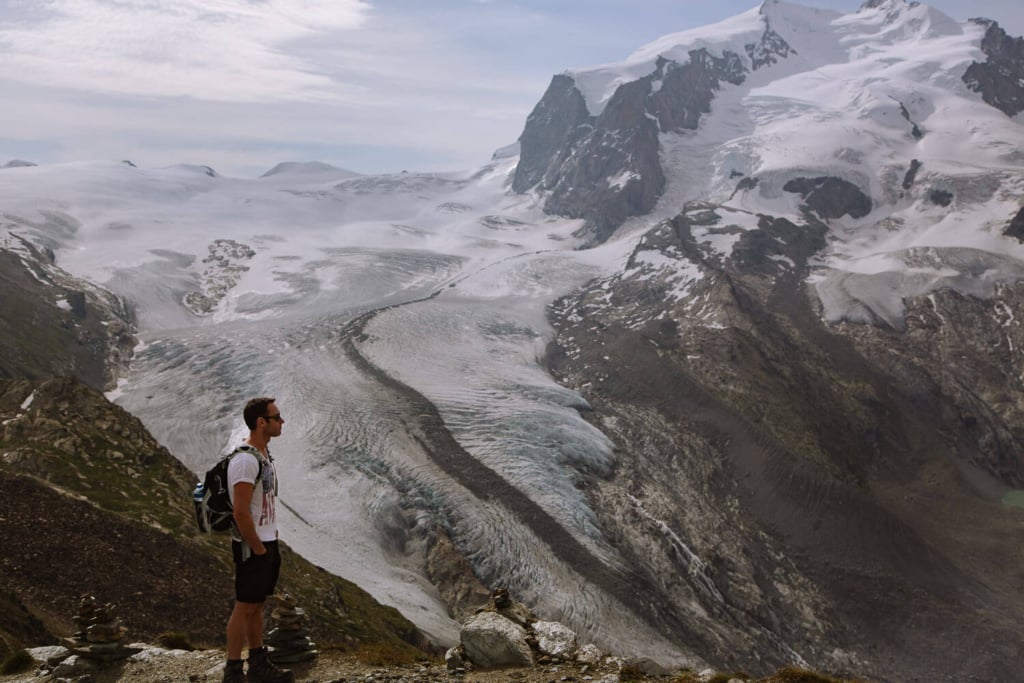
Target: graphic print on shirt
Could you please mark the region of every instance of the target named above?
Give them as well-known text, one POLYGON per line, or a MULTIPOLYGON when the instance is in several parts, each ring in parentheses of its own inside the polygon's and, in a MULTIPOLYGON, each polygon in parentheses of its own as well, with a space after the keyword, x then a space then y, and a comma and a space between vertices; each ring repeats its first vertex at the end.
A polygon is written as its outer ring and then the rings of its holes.
POLYGON ((276 475, 274 467, 269 463, 264 461, 263 475, 261 479, 262 483, 262 507, 260 517, 257 524, 260 527, 275 523, 275 503, 276 475))

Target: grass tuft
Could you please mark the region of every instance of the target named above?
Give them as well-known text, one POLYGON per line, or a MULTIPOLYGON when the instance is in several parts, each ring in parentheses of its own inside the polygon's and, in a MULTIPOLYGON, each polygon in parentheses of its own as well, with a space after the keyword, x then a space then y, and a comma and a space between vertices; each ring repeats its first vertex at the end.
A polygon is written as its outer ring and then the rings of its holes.
POLYGON ((20 649, 12 652, 0 663, 0 675, 4 675, 20 673, 27 671, 34 665, 34 660, 28 651, 24 649, 20 649))
POLYGON ((163 632, 157 638, 157 643, 162 647, 169 649, 192 651, 197 649, 191 642, 187 634, 180 632, 163 632))
POLYGON ((845 681, 826 675, 796 667, 787 667, 778 671, 770 677, 765 679, 763 683, 847 683, 845 681))
POLYGON ((424 653, 413 651, 409 648, 398 647, 390 643, 384 642, 382 643, 367 643, 358 648, 354 654, 357 660, 364 664, 372 666, 379 666, 410 665, 421 659, 424 653))

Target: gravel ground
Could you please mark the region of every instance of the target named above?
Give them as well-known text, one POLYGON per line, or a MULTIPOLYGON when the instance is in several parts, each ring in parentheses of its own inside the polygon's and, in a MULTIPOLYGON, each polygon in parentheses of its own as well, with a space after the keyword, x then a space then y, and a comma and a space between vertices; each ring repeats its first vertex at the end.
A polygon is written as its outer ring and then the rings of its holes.
MULTIPOLYGON (((403 666, 372 666, 361 662, 351 655, 334 652, 325 652, 312 662, 292 666, 296 682, 319 683, 424 683, 431 681, 447 681, 453 683, 551 683, 599 681, 611 676, 617 681, 618 666, 613 661, 592 668, 572 663, 482 672, 470 671, 460 675, 450 675, 441 661, 403 666)), ((36 670, 14 675, 0 676, 0 683, 37 683, 63 680, 73 683, 113 683, 117 681, 136 683, 217 683, 221 681, 224 652, 220 650, 190 651, 148 649, 124 662, 90 672, 83 671, 69 672, 65 677, 59 669, 44 677, 36 670)))

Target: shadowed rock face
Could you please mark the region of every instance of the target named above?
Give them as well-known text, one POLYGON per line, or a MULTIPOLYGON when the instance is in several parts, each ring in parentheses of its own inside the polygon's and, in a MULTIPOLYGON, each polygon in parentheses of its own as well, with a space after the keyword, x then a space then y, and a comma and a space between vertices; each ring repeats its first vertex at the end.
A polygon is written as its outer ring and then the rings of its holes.
POLYGON ((854 218, 860 218, 870 213, 872 206, 871 199, 852 183, 835 177, 819 177, 815 178, 796 178, 786 183, 783 187, 784 191, 797 193, 804 197, 807 206, 823 219, 835 219, 847 214, 854 218))
POLYGON ((962 78, 964 82, 971 90, 980 93, 985 102, 1012 117, 1024 110, 1024 38, 1010 36, 995 22, 979 18, 976 22, 988 28, 981 45, 982 51, 989 57, 985 63, 974 62, 968 68, 962 78))
POLYGON ((735 267, 745 272, 765 274, 781 274, 786 268, 785 264, 794 264, 805 263, 807 259, 825 246, 827 229, 823 224, 817 223, 812 225, 798 226, 786 219, 768 216, 760 216, 758 229, 744 233, 734 248, 731 259, 735 267))
POLYGON ((780 60, 798 53, 778 34, 770 28, 765 33, 760 43, 749 44, 745 46, 746 51, 751 60, 752 67, 755 71, 761 68, 775 64, 780 60))
POLYGON ((40 379, 59 375, 75 377, 96 389, 112 389, 119 367, 131 357, 135 341, 129 315, 119 300, 97 287, 72 277, 52 264, 52 254, 48 254, 24 240, 13 239, 20 245, 18 253, 0 248, 0 285, 3 291, 3 304, 0 308, 0 378, 40 379))
POLYGON ((1014 237, 1020 242, 1024 242, 1024 208, 1022 208, 1016 215, 1004 231, 1003 235, 1014 237))
POLYGON ((556 75, 542 98, 528 117, 524 131, 520 138, 520 161, 515 170, 512 187, 515 192, 522 193, 534 186, 542 179, 553 159, 570 135, 577 127, 591 118, 583 97, 570 76, 556 75))
POLYGON ((905 175, 902 184, 903 189, 908 190, 912 187, 916 179, 917 174, 923 164, 917 159, 913 159, 908 170, 905 175))
POLYGON ((703 204, 649 230, 623 273, 588 286, 551 307, 556 338, 549 349, 550 369, 561 382, 580 391, 592 408, 587 417, 617 444, 618 465, 611 476, 590 479, 583 487, 619 552, 656 577, 673 577, 656 601, 687 616, 706 636, 690 641, 699 655, 755 672, 796 652, 814 667, 872 680, 1013 679, 1022 626, 1019 570, 1024 534, 1022 511, 999 502, 1004 491, 1024 485, 1024 414, 1016 356, 1024 332, 1003 325, 1024 312, 1024 286, 1000 288, 992 302, 946 290, 908 302, 907 325, 902 333, 870 325, 822 323, 804 283, 808 261, 823 241, 823 226, 764 216, 740 236, 728 258, 712 258, 703 245, 709 230, 731 231, 729 208, 703 204), (659 521, 649 535, 625 532, 622 520, 641 513, 659 521), (680 288, 678 278, 697 267, 704 277, 680 288), (641 258, 640 250, 661 252, 658 258, 641 258), (694 602, 714 618, 703 621, 694 602))
MULTIPOLYGON (((536 186, 549 193, 544 206, 546 212, 587 221, 581 232, 592 244, 606 240, 627 217, 644 214, 652 209, 664 189, 665 179, 660 163, 658 136, 660 132, 679 132, 696 129, 702 116, 710 111, 711 102, 723 83, 742 84, 746 72, 739 56, 731 52, 717 58, 703 49, 690 51, 690 62, 683 64, 660 58, 653 73, 618 88, 599 116, 590 116, 580 93, 570 76, 555 76, 544 97, 531 114, 520 138, 521 156, 513 180, 513 189, 520 193, 536 186)), ((775 54, 770 48, 762 54, 775 54)))

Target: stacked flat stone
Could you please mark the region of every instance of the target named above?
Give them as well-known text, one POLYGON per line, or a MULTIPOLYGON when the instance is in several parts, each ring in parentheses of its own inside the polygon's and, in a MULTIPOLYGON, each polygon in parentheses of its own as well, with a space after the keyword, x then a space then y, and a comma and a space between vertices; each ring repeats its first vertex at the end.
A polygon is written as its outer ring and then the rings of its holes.
POLYGON ((121 660, 139 652, 139 648, 126 647, 124 640, 128 631, 114 614, 114 606, 110 603, 101 606, 92 595, 83 595, 80 600, 78 612, 74 618, 78 630, 72 637, 64 639, 66 646, 76 654, 86 658, 107 662, 121 660))
POLYGON ((295 599, 287 593, 278 598, 277 604, 272 613, 272 620, 275 625, 264 640, 268 648, 268 656, 275 664, 288 664, 311 660, 319 655, 315 645, 311 640, 309 631, 304 624, 306 617, 305 611, 297 606, 295 599))

